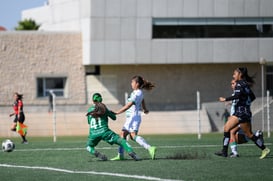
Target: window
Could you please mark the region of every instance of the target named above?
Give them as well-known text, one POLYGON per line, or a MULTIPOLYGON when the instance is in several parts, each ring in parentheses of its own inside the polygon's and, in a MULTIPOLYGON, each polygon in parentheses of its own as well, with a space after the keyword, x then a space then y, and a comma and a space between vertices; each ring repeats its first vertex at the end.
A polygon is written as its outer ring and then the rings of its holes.
POLYGON ((268 37, 273 37, 273 18, 153 18, 153 38, 246 38, 261 37, 259 38, 268 37))
POLYGON ((49 95, 49 91, 52 90, 56 95, 57 96, 61 97, 65 97, 65 91, 67 79, 66 77, 45 77, 41 78, 37 78, 37 97, 46 97, 49 95))

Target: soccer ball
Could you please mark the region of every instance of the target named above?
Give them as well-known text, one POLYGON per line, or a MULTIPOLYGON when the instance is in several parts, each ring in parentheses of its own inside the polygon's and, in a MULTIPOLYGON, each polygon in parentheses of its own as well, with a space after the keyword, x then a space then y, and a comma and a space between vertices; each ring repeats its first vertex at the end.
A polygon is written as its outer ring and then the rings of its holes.
POLYGON ((2 142, 2 150, 5 152, 12 152, 15 148, 15 144, 10 140, 8 139, 2 142))

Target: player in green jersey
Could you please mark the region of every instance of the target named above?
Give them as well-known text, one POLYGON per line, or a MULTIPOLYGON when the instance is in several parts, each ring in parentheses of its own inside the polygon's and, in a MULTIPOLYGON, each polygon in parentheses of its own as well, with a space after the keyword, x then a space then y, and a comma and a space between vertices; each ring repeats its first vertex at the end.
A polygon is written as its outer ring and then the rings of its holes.
POLYGON ((95 151, 95 146, 102 140, 103 140, 111 145, 116 144, 123 147, 135 161, 139 160, 138 156, 135 153, 132 148, 125 139, 122 138, 108 127, 108 118, 109 116, 112 120, 116 120, 116 115, 112 111, 108 110, 106 106, 102 103, 102 96, 98 93, 94 93, 96 94, 93 94, 92 98, 94 105, 93 105, 88 109, 87 118, 89 126, 89 135, 87 143, 87 151, 93 155, 94 155, 102 160, 106 161, 107 157, 96 150, 95 151))

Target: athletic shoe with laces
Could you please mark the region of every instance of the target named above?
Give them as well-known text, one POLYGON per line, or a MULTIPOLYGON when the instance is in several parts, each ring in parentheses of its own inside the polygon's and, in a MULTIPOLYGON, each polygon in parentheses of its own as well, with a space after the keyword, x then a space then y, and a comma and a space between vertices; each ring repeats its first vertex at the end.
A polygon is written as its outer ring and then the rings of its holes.
POLYGON ((239 157, 239 154, 237 154, 232 153, 231 152, 230 157, 233 158, 239 157))
POLYGON ((107 161, 107 157, 103 154, 99 153, 101 152, 96 151, 94 155, 98 158, 99 158, 103 161, 107 161))
POLYGON ((156 151, 157 148, 153 146, 151 146, 148 150, 150 155, 153 161, 155 159, 156 151))
POLYGON ((262 150, 262 156, 261 154, 260 159, 262 159, 266 157, 270 152, 270 149, 268 148, 264 148, 266 149, 262 150))
POLYGON ((130 158, 131 157, 136 161, 140 161, 141 159, 135 154, 137 153, 132 152, 130 153, 129 154, 130 158))
POLYGON ((227 152, 225 152, 222 150, 214 153, 216 154, 214 155, 225 157, 227 157, 227 152))
POLYGON ((112 161, 124 160, 124 156, 122 155, 117 155, 116 157, 109 159, 112 161))

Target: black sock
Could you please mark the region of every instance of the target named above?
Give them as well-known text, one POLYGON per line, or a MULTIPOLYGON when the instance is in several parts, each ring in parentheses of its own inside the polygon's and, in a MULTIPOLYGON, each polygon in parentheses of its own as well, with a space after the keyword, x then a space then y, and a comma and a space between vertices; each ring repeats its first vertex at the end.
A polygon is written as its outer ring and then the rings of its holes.
POLYGON ((230 132, 224 132, 223 145, 223 150, 226 154, 228 151, 228 149, 230 137, 230 132))
POLYGON ((26 140, 25 136, 21 136, 24 142, 25 140, 26 142, 26 140))
POLYGON ((265 147, 261 139, 258 137, 254 135, 253 135, 251 139, 256 145, 257 146, 262 150, 266 149, 265 148, 265 147))

